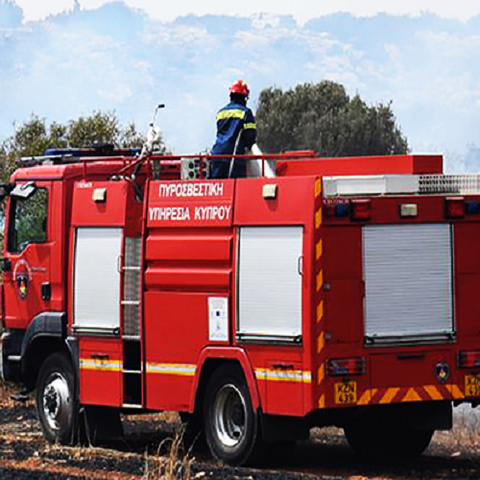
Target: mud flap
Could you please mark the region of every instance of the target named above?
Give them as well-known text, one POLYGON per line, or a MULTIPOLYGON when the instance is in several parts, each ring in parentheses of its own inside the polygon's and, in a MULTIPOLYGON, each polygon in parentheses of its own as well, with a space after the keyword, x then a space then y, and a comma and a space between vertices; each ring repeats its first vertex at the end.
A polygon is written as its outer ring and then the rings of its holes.
POLYGON ((305 419, 298 417, 275 415, 260 415, 263 440, 267 442, 278 442, 302 440, 307 440, 309 437, 309 428, 305 419))
POLYGON ((119 411, 116 409, 107 407, 91 406, 83 406, 83 413, 86 442, 93 445, 110 440, 118 440, 123 438, 124 433, 119 411))

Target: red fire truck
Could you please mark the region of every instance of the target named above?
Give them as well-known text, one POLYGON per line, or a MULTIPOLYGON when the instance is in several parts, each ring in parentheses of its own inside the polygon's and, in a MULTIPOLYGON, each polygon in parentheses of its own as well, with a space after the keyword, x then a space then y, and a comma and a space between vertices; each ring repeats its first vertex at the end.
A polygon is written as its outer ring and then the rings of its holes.
POLYGON ((125 151, 114 151, 103 157, 62 150, 32 161, 31 166, 17 170, 3 190, 7 197, 3 259, 3 303, 2 374, 6 380, 20 381, 36 392, 38 415, 47 441, 65 443, 76 441, 81 426, 100 436, 105 428, 119 427, 120 413, 177 411, 193 425, 200 425, 214 457, 237 465, 256 459, 266 448, 286 452, 314 426, 343 426, 350 445, 360 455, 418 456, 428 445, 435 430, 452 427, 452 402, 477 402, 480 397, 480 228, 480 185, 478 175, 443 175, 441 156, 412 155, 321 160, 308 154, 275 156, 277 177, 216 180, 181 180, 181 166, 186 160, 196 168, 196 160, 156 155, 138 158, 125 151))

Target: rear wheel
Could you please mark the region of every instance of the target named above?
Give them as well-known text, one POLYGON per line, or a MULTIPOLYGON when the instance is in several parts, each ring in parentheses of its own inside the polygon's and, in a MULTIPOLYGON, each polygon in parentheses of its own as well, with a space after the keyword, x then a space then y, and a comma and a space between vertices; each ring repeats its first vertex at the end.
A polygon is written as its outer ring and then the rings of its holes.
POLYGON ((395 459, 414 458, 420 456, 426 449, 429 445, 434 432, 432 429, 418 430, 409 429, 405 430, 392 429, 386 430, 368 430, 368 428, 349 427, 345 429, 346 438, 349 444, 356 454, 369 458, 376 458, 395 459))
POLYGON ((250 396, 245 378, 241 369, 237 366, 225 365, 214 372, 208 384, 204 405, 204 411, 205 431, 207 442, 212 453, 216 458, 233 465, 238 465, 255 462, 260 451, 261 439, 257 412, 253 410, 250 396))
POLYGON ((56 353, 47 358, 40 370, 37 383, 36 402, 38 415, 45 439, 51 443, 72 444, 77 440, 78 426, 78 403, 76 396, 75 380, 73 367, 67 356, 63 353, 56 353))

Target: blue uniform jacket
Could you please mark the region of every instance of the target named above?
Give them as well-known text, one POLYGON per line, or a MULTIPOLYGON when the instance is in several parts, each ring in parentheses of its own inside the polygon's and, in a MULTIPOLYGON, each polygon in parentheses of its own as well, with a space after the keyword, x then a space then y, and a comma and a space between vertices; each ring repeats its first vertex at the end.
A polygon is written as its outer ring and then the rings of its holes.
POLYGON ((216 141, 212 149, 212 154, 216 155, 225 154, 244 154, 246 150, 252 147, 256 139, 256 125, 254 116, 251 110, 247 107, 237 103, 231 102, 217 113, 217 136, 216 141))

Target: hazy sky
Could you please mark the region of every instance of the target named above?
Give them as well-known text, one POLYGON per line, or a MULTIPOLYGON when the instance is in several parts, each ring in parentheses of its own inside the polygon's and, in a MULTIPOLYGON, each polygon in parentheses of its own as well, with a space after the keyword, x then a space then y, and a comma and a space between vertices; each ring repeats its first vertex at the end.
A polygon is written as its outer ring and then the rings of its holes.
MULTIPOLYGON (((393 14, 418 14, 422 12, 433 12, 443 17, 454 18, 465 20, 480 13, 480 2, 476 0, 401 0, 297 0, 293 2, 280 2, 276 0, 244 0, 240 2, 232 1, 204 0, 176 0, 172 2, 161 0, 123 0, 128 6, 145 10, 152 18, 162 20, 172 20, 178 16, 192 13, 200 15, 206 14, 247 15, 258 13, 266 13, 292 15, 300 22, 305 22, 311 18, 338 12, 347 12, 360 16, 369 16, 381 12, 393 14)), ((15 3, 23 9, 26 21, 43 19, 50 14, 56 14, 73 8, 76 0, 14 0, 15 3)), ((110 2, 105 0, 77 0, 81 9, 93 9, 110 2)))
POLYGON ((466 154, 476 147, 475 171, 480 168, 480 1, 453 0, 296 0, 292 2, 264 0, 223 1, 201 0, 123 0, 105 9, 106 0, 0 0, 0 72, 0 141, 11 136, 12 127, 28 120, 32 113, 48 121, 64 122, 96 111, 115 112, 122 124, 133 121, 142 133, 147 128, 153 105, 166 102, 167 107, 158 118, 167 146, 176 152, 202 151, 211 146, 215 133, 215 113, 226 100, 228 85, 237 78, 246 78, 252 90, 250 105, 255 111, 259 93, 267 87, 290 88, 299 84, 330 80, 341 83, 351 96, 358 94, 370 105, 391 104, 398 122, 413 152, 444 152, 452 170, 472 169, 466 154), (216 14, 225 18, 201 19, 190 17, 172 23, 177 16, 216 14), (27 27, 19 24, 20 16, 15 4, 23 9, 27 27), (275 15, 293 16, 297 22, 275 15), (331 15, 343 11, 350 15, 331 15), (420 15, 426 11, 436 15, 420 15))

